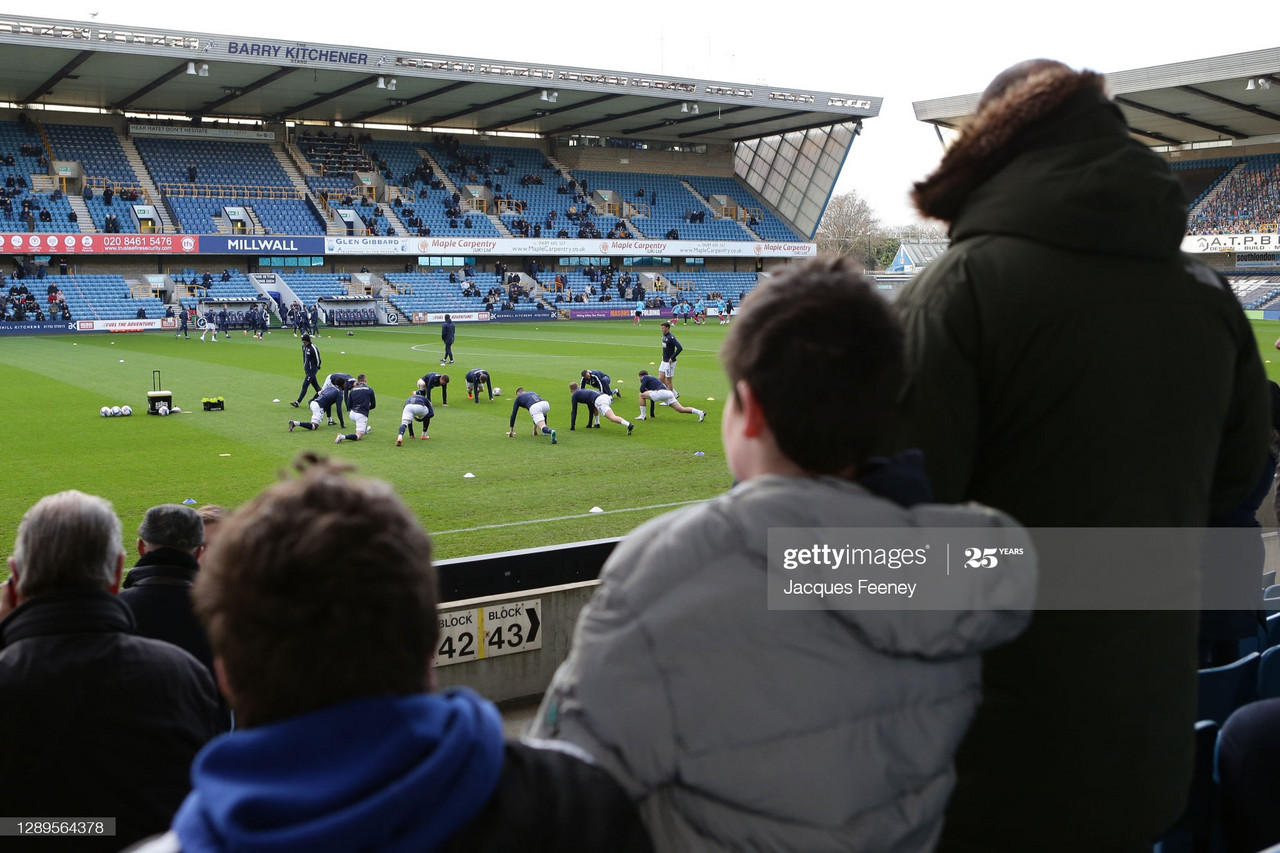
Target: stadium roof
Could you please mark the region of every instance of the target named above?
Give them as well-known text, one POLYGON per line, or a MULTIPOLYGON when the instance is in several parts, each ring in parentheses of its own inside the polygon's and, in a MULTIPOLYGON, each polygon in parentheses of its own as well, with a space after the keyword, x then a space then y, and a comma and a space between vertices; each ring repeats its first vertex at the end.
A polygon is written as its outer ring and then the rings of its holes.
MULTIPOLYGON (((1199 144, 1263 143, 1280 141, 1280 49, 1270 49, 1105 74, 1109 87, 1135 136, 1150 146, 1181 146, 1199 144)), ((957 128, 974 112, 980 93, 914 102, 916 119, 942 127, 957 128)))
POLYGON ((558 136, 570 134, 636 138, 681 143, 731 143, 851 122, 878 115, 882 98, 579 67, 448 56, 390 49, 333 45, 0 15, 0 101, 23 107, 46 105, 144 114, 234 119, 360 123, 558 136))

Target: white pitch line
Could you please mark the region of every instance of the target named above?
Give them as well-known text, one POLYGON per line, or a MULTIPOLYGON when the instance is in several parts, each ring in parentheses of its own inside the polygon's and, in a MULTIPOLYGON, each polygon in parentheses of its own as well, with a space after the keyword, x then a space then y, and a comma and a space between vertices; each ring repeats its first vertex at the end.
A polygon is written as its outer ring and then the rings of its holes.
MULTIPOLYGON (((639 349, 661 348, 660 338, 655 342, 634 343, 623 341, 599 340, 581 340, 554 338, 538 338, 539 341, 574 345, 591 346, 602 346, 621 347, 639 349)), ((442 350, 442 344, 438 343, 411 345, 410 349, 421 352, 442 350)), ((510 341, 514 339, 496 335, 473 334, 468 336, 468 340, 493 340, 510 341)), ((688 352, 717 353, 719 348, 705 348, 693 346, 683 346, 683 351, 688 352)), ((513 354, 522 355, 525 353, 513 353, 509 350, 495 351, 495 354, 513 354)), ((541 355, 537 357, 579 357, 573 356, 541 355)))
POLYGON ((584 513, 539 519, 473 526, 466 528, 442 531, 429 531, 432 537, 483 530, 577 519, 617 513, 625 513, 665 508, 669 508, 704 502, 702 499, 685 501, 603 511, 598 513, 584 513))

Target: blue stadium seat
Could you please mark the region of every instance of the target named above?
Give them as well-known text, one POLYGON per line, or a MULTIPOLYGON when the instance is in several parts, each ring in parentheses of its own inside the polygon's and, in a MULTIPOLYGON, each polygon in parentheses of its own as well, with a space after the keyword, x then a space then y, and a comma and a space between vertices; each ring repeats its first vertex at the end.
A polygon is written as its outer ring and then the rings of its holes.
POLYGON ((1257 698, 1257 687, 1260 656, 1256 651, 1228 665, 1199 670, 1198 679, 1199 693, 1197 719, 1214 721, 1221 726, 1233 711, 1257 698))

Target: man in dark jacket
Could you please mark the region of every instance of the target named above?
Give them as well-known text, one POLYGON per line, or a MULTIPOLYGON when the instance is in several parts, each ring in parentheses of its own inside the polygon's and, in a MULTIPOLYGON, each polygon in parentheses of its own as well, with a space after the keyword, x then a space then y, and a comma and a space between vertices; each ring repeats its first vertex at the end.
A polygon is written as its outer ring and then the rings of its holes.
POLYGON ((445 348, 444 356, 441 360, 440 364, 453 363, 452 345, 454 343, 456 330, 449 314, 446 314, 442 328, 442 338, 445 348))
POLYGON ((317 348, 313 344, 310 334, 304 333, 301 337, 302 350, 304 361, 304 379, 297 399, 291 402, 291 406, 298 408, 309 387, 314 388, 317 395, 322 390, 317 380, 317 374, 323 362, 317 348))
MULTIPOLYGON (((1103 77, 1040 59, 1004 71, 983 93, 972 122, 933 174, 914 188, 920 212, 950 224, 951 249, 905 290, 897 302, 907 330, 909 363, 900 445, 921 447, 940 502, 977 501, 1006 511, 1029 528, 1196 528, 1245 499, 1264 463, 1269 435, 1267 401, 1256 343, 1240 307, 1221 278, 1179 252, 1187 213, 1180 186, 1164 162, 1131 138, 1123 116, 1105 94, 1103 77)), ((1110 851, 1143 849, 1179 816, 1189 787, 1196 702, 1196 611, 1040 610, 1022 638, 984 656, 985 699, 958 755, 959 783, 948 810, 941 851, 1110 851)), ((1123 566, 1126 578, 1159 587, 1195 581, 1194 552, 1165 566, 1123 566)), ((1088 567, 1053 553, 1041 553, 1041 581, 1047 586, 1088 567)))
POLYGON ((192 767, 193 791, 176 815, 166 849, 214 851, 235 849, 488 851, 648 851, 648 841, 632 805, 607 774, 571 753, 504 741, 500 715, 492 704, 466 689, 432 693, 432 659, 439 641, 431 541, 389 484, 347 476, 339 466, 323 461, 261 494, 228 520, 198 577, 194 594, 241 729, 208 745, 192 767))
POLYGON ((168 504, 149 508, 138 530, 137 548, 139 560, 124 580, 119 597, 132 611, 140 635, 168 642, 186 650, 204 664, 212 674, 212 653, 204 632, 195 617, 190 600, 190 590, 194 583, 204 545, 203 520, 193 508, 177 504, 168 504))
POLYGON ((200 747, 219 732, 217 695, 210 675, 191 655, 171 644, 135 636, 133 614, 117 597, 123 565, 120 522, 107 500, 70 490, 44 498, 23 516, 9 563, 11 576, 0 588, 0 712, 10 733, 0 751, 0 785, 4 788, 5 812, 15 816, 113 817, 116 821, 114 836, 77 838, 71 849, 113 851, 165 828, 190 788, 188 770, 200 747))

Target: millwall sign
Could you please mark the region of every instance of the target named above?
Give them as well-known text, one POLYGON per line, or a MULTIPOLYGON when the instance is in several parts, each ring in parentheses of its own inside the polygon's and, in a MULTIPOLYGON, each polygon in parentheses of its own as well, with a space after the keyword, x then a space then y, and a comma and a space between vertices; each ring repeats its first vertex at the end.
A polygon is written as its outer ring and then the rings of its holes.
POLYGON ((307 255, 322 255, 325 250, 325 237, 289 236, 206 235, 201 235, 200 242, 201 252, 207 254, 307 255))

